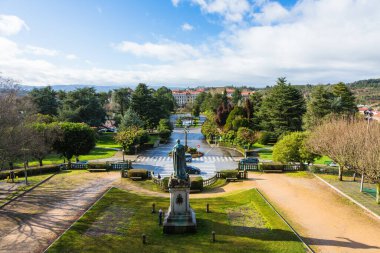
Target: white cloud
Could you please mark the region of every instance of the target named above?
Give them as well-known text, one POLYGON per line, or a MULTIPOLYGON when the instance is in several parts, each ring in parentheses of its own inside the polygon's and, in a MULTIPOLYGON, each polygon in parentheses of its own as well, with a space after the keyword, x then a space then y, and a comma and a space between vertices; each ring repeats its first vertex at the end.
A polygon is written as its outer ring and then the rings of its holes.
POLYGON ((27 47, 26 45, 25 52, 27 53, 39 56, 48 56, 52 57, 53 56, 57 56, 59 53, 59 51, 51 49, 48 49, 40 47, 28 45, 27 47))
POLYGON ((176 7, 178 6, 178 5, 181 0, 171 0, 173 5, 176 7))
POLYGON ((187 23, 184 23, 181 27, 183 31, 191 31, 195 28, 193 26, 187 23))
POLYGON ((249 13, 251 9, 250 3, 246 0, 190 0, 195 4, 199 5, 202 11, 206 13, 217 14, 222 15, 227 22, 239 22, 243 21, 245 15, 249 13))
POLYGON ((282 21, 287 18, 289 17, 289 12, 282 5, 277 2, 268 2, 264 4, 263 4, 261 8, 261 12, 253 14, 255 20, 259 23, 264 25, 268 25, 282 21))
POLYGON ((16 16, 10 15, 0 15, 0 35, 8 36, 17 34, 18 33, 24 28, 27 30, 29 30, 28 26, 26 24, 23 20, 16 16))
POLYGON ((80 58, 76 55, 74 54, 73 54, 67 54, 66 57, 66 59, 71 60, 76 60, 80 58))
MULTIPOLYGON (((95 68, 91 65, 74 68, 69 63, 60 65, 44 60, 32 60, 27 57, 16 43, 8 39, 0 37, 0 68, 3 74, 28 84, 73 83, 108 84, 113 83, 136 84, 140 82, 184 85, 195 84, 243 84, 259 86, 274 84, 276 77, 286 76, 290 82, 300 84, 325 82, 350 81, 366 78, 378 78, 380 66, 380 35, 378 31, 380 26, 380 0, 342 0, 338 1, 324 0, 307 0, 299 2, 284 15, 283 7, 278 4, 274 7, 267 1, 263 2, 257 16, 255 25, 235 26, 235 30, 227 29, 211 43, 208 42, 198 46, 172 41, 138 43, 127 41, 114 45, 117 50, 140 57, 146 57, 163 60, 157 63, 143 58, 145 65, 128 65, 117 69, 95 68)), ((214 8, 222 13, 223 8, 214 8)))
POLYGON ((149 43, 139 44, 134 42, 128 41, 124 41, 114 46, 113 47, 122 52, 132 54, 136 56, 141 57, 155 58, 162 61, 171 61, 188 59, 200 56, 200 52, 195 48, 190 45, 171 41, 167 41, 160 43, 149 43))

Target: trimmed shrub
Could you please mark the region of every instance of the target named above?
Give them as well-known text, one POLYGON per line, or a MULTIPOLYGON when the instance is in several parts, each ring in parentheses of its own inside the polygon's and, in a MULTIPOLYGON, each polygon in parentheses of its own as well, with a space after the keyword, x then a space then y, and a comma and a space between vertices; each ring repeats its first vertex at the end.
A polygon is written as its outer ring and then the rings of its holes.
POLYGON ((144 169, 131 169, 129 170, 128 171, 128 176, 129 178, 134 177, 141 177, 143 179, 147 179, 148 177, 148 170, 144 169))
MULTIPOLYGON (((50 173, 59 172, 60 170, 60 165, 46 165, 46 166, 30 168, 27 169, 27 175, 29 176, 45 174, 50 173)), ((24 177, 24 169, 14 169, 13 171, 16 177, 24 177)), ((1 171, 0 174, 0 180, 5 179, 10 175, 10 171, 8 170, 6 171, 1 171)))
POLYGON ((160 138, 164 140, 168 140, 171 135, 171 130, 167 129, 163 129, 161 130, 160 130, 159 134, 160 138))
POLYGON ((197 190, 202 191, 203 189, 203 178, 201 176, 198 176, 194 177, 190 177, 190 190, 197 190))
MULTIPOLYGON (((309 166, 309 170, 314 173, 317 174, 326 174, 337 175, 339 174, 339 170, 338 167, 334 167, 323 165, 311 165, 313 166, 309 166)), ((344 170, 343 175, 346 176, 352 176, 354 173, 354 171, 350 170, 344 170)))
POLYGON ((149 140, 149 135, 147 131, 145 130, 138 130, 137 133, 137 138, 136 136, 137 140, 136 138, 137 143, 142 144, 147 143, 149 140))
POLYGON ((238 178, 239 176, 239 172, 236 170, 224 170, 220 171, 220 174, 221 178, 238 178))
POLYGON ((285 165, 281 163, 264 163, 260 164, 260 170, 279 170, 284 171, 284 169, 285 165))

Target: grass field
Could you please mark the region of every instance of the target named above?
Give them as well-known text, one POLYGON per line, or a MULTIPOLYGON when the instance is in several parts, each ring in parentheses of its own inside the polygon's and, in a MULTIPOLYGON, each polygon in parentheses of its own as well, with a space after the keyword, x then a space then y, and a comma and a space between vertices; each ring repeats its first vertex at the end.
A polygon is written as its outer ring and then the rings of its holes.
POLYGON ((96 146, 102 148, 121 148, 121 146, 115 142, 114 138, 115 134, 116 133, 110 133, 106 132, 108 133, 100 133, 98 139, 96 143, 96 146))
POLYGON ((62 236, 47 252, 179 252, 183 253, 188 252, 305 252, 303 246, 294 234, 267 204, 255 190, 246 191, 224 197, 208 199, 197 199, 191 200, 191 205, 197 216, 197 233, 180 235, 163 235, 162 227, 158 226, 158 214, 151 214, 151 204, 156 202, 156 208, 166 210, 169 205, 169 198, 141 196, 113 188, 91 209, 62 236), (216 231, 216 243, 211 242, 211 231, 216 231), (147 244, 143 245, 141 241, 142 233, 147 235, 147 244), (211 214, 205 211, 206 203, 210 204, 211 214))

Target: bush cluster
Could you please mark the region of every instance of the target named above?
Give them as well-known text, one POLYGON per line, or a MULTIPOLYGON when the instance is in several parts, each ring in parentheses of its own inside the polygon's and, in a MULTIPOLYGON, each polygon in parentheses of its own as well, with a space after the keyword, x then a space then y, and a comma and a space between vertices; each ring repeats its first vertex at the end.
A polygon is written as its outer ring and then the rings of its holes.
POLYGON ((203 178, 201 176, 198 176, 194 177, 190 177, 190 190, 197 190, 202 191, 203 189, 203 178))
POLYGON ((147 179, 149 175, 148 172, 148 170, 144 169, 132 169, 128 170, 128 177, 141 177, 143 179, 147 179))
POLYGON ((224 170, 220 171, 220 174, 221 178, 236 178, 234 177, 238 178, 239 176, 239 172, 236 170, 224 170))
MULTIPOLYGON (((33 168, 28 168, 27 170, 27 174, 28 176, 39 175, 43 174, 52 173, 60 171, 60 165, 47 165, 45 166, 33 168)), ((15 169, 13 171, 16 177, 24 177, 24 169, 15 169)), ((9 175, 9 171, 3 171, 1 172, 0 173, 0 180, 6 179, 10 174, 9 175)))
POLYGON ((286 165, 285 165, 281 163, 264 163, 260 164, 260 170, 279 170, 284 171, 286 165))

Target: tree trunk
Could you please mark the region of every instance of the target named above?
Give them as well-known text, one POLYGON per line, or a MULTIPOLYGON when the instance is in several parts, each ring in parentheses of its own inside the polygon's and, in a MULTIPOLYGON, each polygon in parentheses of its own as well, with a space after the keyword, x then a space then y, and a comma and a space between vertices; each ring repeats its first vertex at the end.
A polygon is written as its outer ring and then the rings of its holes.
POLYGON ((364 178, 364 172, 362 172, 361 179, 360 188, 360 192, 363 192, 364 178))
POLYGON ((343 167, 341 166, 339 166, 339 181, 343 181, 343 167))
POLYGON ((39 166, 43 166, 43 159, 41 158, 38 159, 39 162, 39 166))
POLYGON ((71 168, 71 159, 68 159, 68 161, 67 166, 70 171, 71 168))
POLYGON ((379 204, 380 204, 380 182, 377 183, 376 194, 376 203, 379 204))

